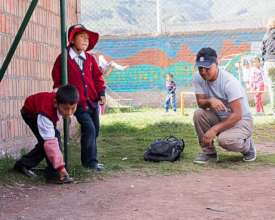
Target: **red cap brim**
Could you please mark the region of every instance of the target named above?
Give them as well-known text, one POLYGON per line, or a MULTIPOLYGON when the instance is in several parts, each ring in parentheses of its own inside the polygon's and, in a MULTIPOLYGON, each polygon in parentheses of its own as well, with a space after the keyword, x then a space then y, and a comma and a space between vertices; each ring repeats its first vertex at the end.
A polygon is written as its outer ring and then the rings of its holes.
POLYGON ((71 43, 72 42, 74 37, 76 33, 84 32, 88 34, 89 38, 89 44, 86 50, 87 51, 88 51, 94 48, 99 38, 99 34, 95 32, 90 31, 84 28, 78 27, 79 28, 74 28, 74 29, 70 31, 68 38, 69 43, 71 43))

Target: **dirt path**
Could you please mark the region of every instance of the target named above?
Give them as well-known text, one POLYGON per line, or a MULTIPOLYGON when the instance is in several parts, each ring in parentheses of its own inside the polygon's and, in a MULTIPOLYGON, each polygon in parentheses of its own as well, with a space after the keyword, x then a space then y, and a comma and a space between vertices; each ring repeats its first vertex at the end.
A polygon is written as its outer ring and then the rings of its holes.
POLYGON ((226 169, 212 170, 201 173, 195 173, 179 176, 153 176, 131 175, 125 174, 90 183, 84 183, 62 186, 50 185, 34 186, 30 187, 22 185, 14 186, 0 186, 0 220, 35 220, 39 219, 56 220, 124 220, 149 219, 174 220, 181 219, 204 220, 209 219, 218 220, 223 219, 262 220, 275 219, 275 168, 259 168, 255 170, 241 171, 235 171, 226 169))

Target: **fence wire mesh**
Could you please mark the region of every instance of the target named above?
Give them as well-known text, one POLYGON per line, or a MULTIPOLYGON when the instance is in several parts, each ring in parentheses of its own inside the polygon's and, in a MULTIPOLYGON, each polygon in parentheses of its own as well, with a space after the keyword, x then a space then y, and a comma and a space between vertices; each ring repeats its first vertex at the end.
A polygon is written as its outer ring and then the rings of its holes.
POLYGON ((265 0, 260 1, 250 0, 234 0, 230 1, 218 0, 200 0, 196 1, 186 0, 172 0, 168 1, 162 0, 103 0, 81 0, 81 22, 85 24, 89 27, 95 29, 103 35, 111 35, 126 36, 138 34, 146 34, 150 35, 164 33, 174 33, 178 32, 182 33, 194 31, 205 31, 228 30, 232 30, 244 28, 260 28, 264 27, 266 22, 269 17, 274 15, 275 5, 275 1, 265 0))
MULTIPOLYGON (((230 1, 218 0, 199 0, 195 1, 187 0, 146 0, 142 1, 136 0, 81 0, 81 23, 100 34, 101 38, 93 52, 98 55, 103 55, 107 63, 111 61, 119 65, 129 67, 124 69, 114 68, 106 78, 108 88, 114 99, 129 99, 134 105, 149 106, 162 106, 165 98, 165 77, 167 73, 172 73, 177 84, 177 93, 184 91, 190 92, 192 85, 192 75, 194 71, 194 58, 198 50, 203 47, 212 47, 217 50, 220 64, 243 82, 243 70, 245 61, 261 54, 260 46, 265 32, 265 27, 268 19, 275 14, 275 0, 234 0, 230 1)), ((177 95, 178 103, 181 96, 177 95)))

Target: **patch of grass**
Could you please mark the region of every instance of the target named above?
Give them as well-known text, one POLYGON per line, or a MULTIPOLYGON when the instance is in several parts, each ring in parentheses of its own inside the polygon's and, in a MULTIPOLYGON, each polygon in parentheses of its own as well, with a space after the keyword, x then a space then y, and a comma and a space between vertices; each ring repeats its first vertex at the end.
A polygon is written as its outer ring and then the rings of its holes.
MULTIPOLYGON (((0 182, 13 183, 35 183, 36 180, 35 181, 18 173, 13 170, 14 162, 15 162, 13 158, 6 156, 0 160, 0 182)), ((36 179, 39 180, 42 178, 40 178, 36 179)))
MULTIPOLYGON (((259 166, 275 166, 275 154, 264 154, 258 153, 258 157, 256 162, 248 163, 242 162, 242 156, 238 153, 227 152, 218 147, 218 151, 221 161, 216 164, 212 164, 205 166, 194 165, 192 161, 200 151, 195 131, 192 122, 192 117, 194 109, 186 109, 184 116, 179 112, 176 113, 172 112, 166 113, 161 109, 142 109, 138 111, 123 113, 111 113, 101 116, 101 125, 100 134, 98 140, 98 151, 99 161, 105 164, 106 171, 99 174, 85 169, 81 166, 80 157, 80 151, 79 134, 75 135, 70 142, 70 153, 69 158, 70 172, 75 179, 81 181, 89 180, 95 178, 102 178, 106 175, 117 172, 141 172, 148 175, 165 175, 180 174, 192 172, 200 172, 209 169, 220 169, 224 168, 231 169, 252 169, 259 166), (163 138, 170 135, 173 135, 179 138, 183 138, 186 146, 180 160, 174 163, 168 162, 157 163, 144 161, 143 154, 152 141, 159 138, 163 138)), ((255 127, 254 138, 256 143, 267 142, 275 142, 275 122, 273 117, 269 115, 267 116, 259 116, 255 117, 255 127)), ((5 158, 0 161, 0 179, 12 182, 13 180, 28 181, 20 175, 10 171, 13 165, 14 160, 10 158, 5 158)), ((44 167, 45 163, 39 166, 44 167)))

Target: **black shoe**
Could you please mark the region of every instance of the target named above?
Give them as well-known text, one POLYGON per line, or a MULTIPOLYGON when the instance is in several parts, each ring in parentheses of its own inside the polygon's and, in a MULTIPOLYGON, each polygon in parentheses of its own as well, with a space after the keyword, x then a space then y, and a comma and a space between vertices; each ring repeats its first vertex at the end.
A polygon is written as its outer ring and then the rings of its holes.
POLYGON ((74 182, 74 179, 68 175, 64 177, 60 180, 63 184, 69 184, 74 182))
POLYGON ((98 172, 103 171, 105 169, 103 164, 98 163, 95 167, 95 170, 98 172))
POLYGON ((33 171, 29 169, 24 166, 21 166, 17 164, 14 165, 14 170, 16 170, 16 171, 21 173, 31 178, 36 178, 37 176, 33 171))
POLYGON ((72 178, 68 175, 66 176, 62 177, 64 178, 57 177, 59 178, 55 177, 54 177, 46 179, 47 184, 48 183, 55 184, 69 184, 74 182, 73 178, 72 178))

